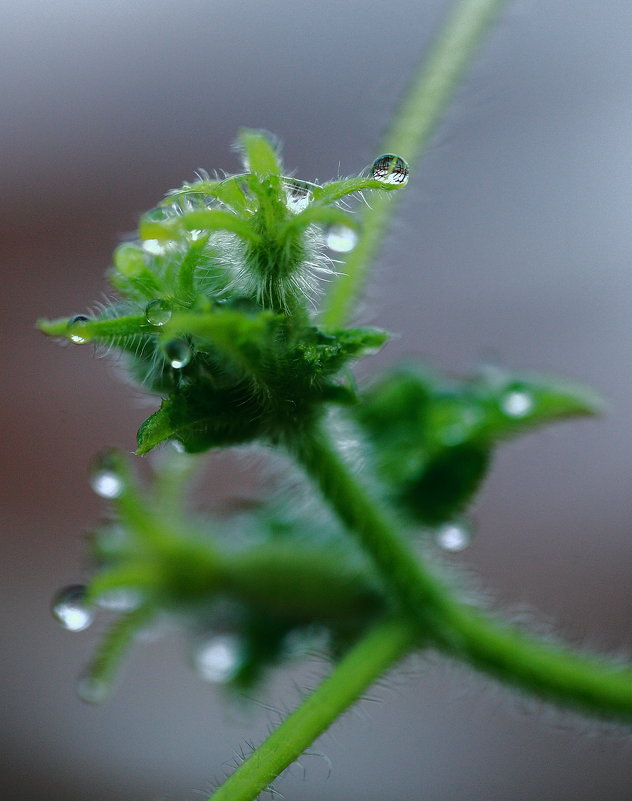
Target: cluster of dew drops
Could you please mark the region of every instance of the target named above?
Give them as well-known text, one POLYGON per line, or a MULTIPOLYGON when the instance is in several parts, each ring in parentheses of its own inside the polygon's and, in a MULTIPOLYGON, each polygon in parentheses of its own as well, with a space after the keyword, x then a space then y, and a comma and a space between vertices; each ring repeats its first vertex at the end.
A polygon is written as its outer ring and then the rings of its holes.
MULTIPOLYGON (((394 154, 384 154, 375 159, 370 169, 370 177, 386 185, 395 185, 404 186, 408 183, 409 167, 404 159, 394 154)), ((358 244, 359 235, 357 230, 341 223, 327 226, 324 233, 325 246, 333 252, 343 254, 351 252, 358 244)), ((191 361, 192 351, 185 339, 174 339, 166 342, 163 346, 164 355, 172 368, 178 370, 183 368, 191 361)), ((158 328, 166 324, 172 316, 172 307, 168 300, 159 298, 149 302, 145 309, 145 318, 150 325, 158 328)), ((135 247, 128 245, 122 245, 115 254, 115 265, 125 274, 131 274, 142 267, 142 257, 135 247)), ((86 344, 91 341, 88 329, 90 318, 82 313, 72 317, 68 323, 68 338, 75 344, 86 344)), ((156 240, 147 240, 142 247, 152 253, 157 246, 162 253, 162 246, 156 240)))
MULTIPOLYGON (((220 633, 197 643, 192 654, 193 664, 198 674, 205 680, 216 683, 226 683, 234 677, 242 658, 239 638, 229 633, 220 633)), ((86 630, 95 620, 95 608, 87 602, 87 590, 84 584, 71 584, 61 589, 52 600, 52 615, 65 630, 76 632, 86 630)), ((120 496, 124 489, 123 478, 108 464, 107 454, 94 461, 90 476, 90 484, 95 493, 105 499, 111 500, 120 496)), ((384 154, 375 159, 370 170, 370 177, 382 183, 404 186, 408 181, 409 169, 404 159, 394 154, 384 154)), ((452 521, 436 529, 434 539, 438 546, 447 552, 458 552, 469 546, 472 530, 468 522, 452 521)), ((337 223, 326 227, 324 241, 329 250, 336 253, 350 253, 359 242, 359 233, 352 227, 337 223)), ((192 354, 189 344, 180 338, 164 343, 164 353, 172 368, 181 369, 189 363, 192 354)), ((172 307, 168 300, 161 298, 148 302, 145 311, 146 322, 156 327, 164 326, 172 317, 172 307)), ((86 344, 91 340, 86 330, 91 318, 79 313, 68 321, 68 337, 74 344, 86 344)), ((125 262, 130 258, 139 259, 136 249, 123 246, 118 253, 123 269, 133 267, 125 262)), ((77 689, 85 700, 95 701, 94 694, 82 693, 81 681, 77 689)), ((114 605, 104 600, 101 605, 125 610, 125 604, 114 605)))

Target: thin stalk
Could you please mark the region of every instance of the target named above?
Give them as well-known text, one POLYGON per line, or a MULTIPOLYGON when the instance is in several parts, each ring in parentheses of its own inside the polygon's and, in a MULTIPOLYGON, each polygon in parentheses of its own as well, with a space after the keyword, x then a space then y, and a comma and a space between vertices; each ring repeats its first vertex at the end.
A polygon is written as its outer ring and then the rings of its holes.
POLYGON ((416 557, 412 550, 398 534, 396 526, 374 503, 370 495, 355 478, 348 467, 327 440, 321 431, 294 447, 294 452, 306 471, 318 485, 325 499, 371 557, 388 593, 398 604, 405 617, 416 625, 419 632, 423 632, 428 642, 451 656, 461 659, 507 683, 529 691, 563 706, 577 708, 595 715, 632 721, 632 669, 618 667, 596 657, 574 653, 556 644, 541 642, 516 630, 485 617, 479 612, 458 602, 451 593, 416 557))
POLYGON ((403 620, 389 620, 377 625, 351 649, 323 682, 256 750, 227 780, 212 796, 210 801, 252 801, 354 702, 386 670, 402 657, 419 638, 415 628, 403 620))
MULTIPOLYGON (((481 40, 491 25, 505 0, 461 0, 454 8, 443 29, 436 39, 413 81, 382 142, 381 150, 401 155, 413 166, 423 156, 436 127, 461 82, 481 40)), ((357 246, 344 262, 343 273, 332 287, 322 318, 323 324, 333 327, 344 325, 363 284, 368 268, 380 245, 394 208, 394 198, 377 192, 371 199, 371 208, 366 209, 362 219, 364 232, 357 246)))

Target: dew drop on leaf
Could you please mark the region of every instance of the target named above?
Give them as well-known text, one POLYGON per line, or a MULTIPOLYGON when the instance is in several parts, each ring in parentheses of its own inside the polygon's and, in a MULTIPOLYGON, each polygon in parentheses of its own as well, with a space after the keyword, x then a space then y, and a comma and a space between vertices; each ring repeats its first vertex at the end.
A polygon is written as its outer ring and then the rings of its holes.
POLYGON ((394 154, 384 154, 375 159, 371 168, 371 177, 376 180, 384 184, 406 185, 409 177, 409 168, 407 162, 402 158, 394 154))
POLYGON ((154 326, 162 326, 168 322, 172 315, 172 311, 169 303, 163 299, 156 299, 147 304, 145 312, 147 321, 154 326))
POLYGON ((86 326, 90 319, 84 315, 76 315, 68 321, 68 336, 71 341, 76 344, 85 344, 90 341, 90 338, 86 331, 86 326))
POLYGON ((534 405, 534 400, 531 394, 523 390, 512 390, 505 393, 500 400, 500 407, 503 413, 510 417, 517 418, 522 418, 528 415, 533 411, 534 405))
POLYGON ((462 551, 468 547, 472 538, 472 530, 470 525, 461 521, 452 521, 439 526, 434 533, 434 537, 437 544, 441 549, 452 553, 456 553, 462 551))
POLYGON ((342 224, 336 224, 328 227, 325 234, 325 241, 328 248, 333 251, 343 253, 349 252, 354 249, 358 242, 359 237, 357 231, 350 227, 342 224))
POLYGON ((242 657, 240 640, 237 636, 230 634, 222 634, 213 637, 197 645, 192 655, 193 663, 195 670, 202 679, 215 683, 228 683, 235 675, 241 662, 242 657))
POLYGON ((85 603, 86 589, 84 585, 74 584, 63 588, 57 593, 52 602, 51 611, 56 620, 68 631, 81 631, 89 627, 94 619, 93 609, 85 603))
POLYGON ((181 369, 187 365, 191 358, 191 349, 187 342, 181 339, 175 339, 167 342, 164 347, 165 356, 173 369, 181 369))

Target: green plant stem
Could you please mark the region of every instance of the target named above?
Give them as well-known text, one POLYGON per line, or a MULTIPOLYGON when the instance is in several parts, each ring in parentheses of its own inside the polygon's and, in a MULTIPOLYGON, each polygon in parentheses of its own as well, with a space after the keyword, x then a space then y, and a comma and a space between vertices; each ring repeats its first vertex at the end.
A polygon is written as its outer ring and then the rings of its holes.
POLYGON ((256 750, 227 780, 212 796, 211 801, 252 801, 321 734, 387 669, 409 650, 418 638, 417 630, 405 620, 388 620, 377 625, 351 649, 323 682, 256 750))
POLYGON ((462 643, 461 649, 454 653, 477 669, 490 673, 505 682, 566 707, 570 707, 606 718, 612 718, 628 722, 632 721, 632 670, 616 666, 596 656, 572 652, 556 644, 537 640, 517 630, 484 617, 473 609, 461 607, 459 615, 453 619, 452 623, 462 643))
POLYGON ((551 643, 540 642, 507 626, 486 618, 479 612, 458 602, 451 593, 417 558, 405 541, 398 535, 396 527, 374 503, 370 495, 361 485, 320 430, 302 439, 293 450, 305 470, 317 484, 326 500, 372 558, 386 589, 408 619, 412 621, 429 642, 444 652, 468 662, 502 680, 564 706, 570 706, 605 717, 632 720, 632 670, 619 668, 595 657, 577 654, 551 643))
MULTIPOLYGON (((460 83, 481 39, 489 28, 505 0, 461 0, 454 8, 443 29, 436 39, 412 83, 382 142, 382 150, 400 155, 413 165, 420 160, 427 147, 433 132, 460 83)), ((381 243, 393 210, 393 199, 388 195, 376 194, 363 215, 363 234, 356 248, 345 260, 343 273, 332 287, 322 318, 323 325, 334 327, 343 325, 351 312, 369 266, 381 243)))

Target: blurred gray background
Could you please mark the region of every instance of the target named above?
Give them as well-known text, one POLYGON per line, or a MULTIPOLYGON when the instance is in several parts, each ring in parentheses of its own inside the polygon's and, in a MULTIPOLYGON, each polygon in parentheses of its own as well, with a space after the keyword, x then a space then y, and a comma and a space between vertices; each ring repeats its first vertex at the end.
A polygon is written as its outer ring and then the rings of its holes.
MULTIPOLYGON (((118 381, 114 370, 87 348, 56 347, 33 329, 36 317, 81 313, 101 296, 111 252, 144 210, 200 167, 237 170, 231 143, 240 125, 270 129, 284 140, 286 167, 308 181, 358 172, 376 156, 379 138, 426 45, 450 6, 446 0, 321 3, 208 0, 82 2, 3 2, 0 28, 2 319, 2 648, 0 781, 6 798, 109 801, 200 799, 246 739, 259 741, 272 718, 262 707, 237 708, 193 675, 177 635, 138 646, 115 697, 102 707, 84 706, 72 687, 103 625, 77 636, 59 629, 48 615, 49 598, 59 586, 81 578, 82 534, 106 512, 85 482, 91 455, 109 443, 133 450, 136 426, 156 404, 118 381)), ((597 0, 513 1, 484 46, 422 165, 414 174, 382 253, 360 319, 401 333, 401 337, 363 367, 363 375, 410 355, 459 374, 489 359, 517 368, 556 371, 593 385, 611 401, 611 413, 603 420, 562 424, 502 448, 475 512, 477 535, 469 550, 451 558, 500 610, 580 646, 631 656, 632 451, 632 268, 632 4, 597 0)), ((290 801, 537 801, 631 798, 630 734, 526 702, 483 678, 435 659, 411 661, 374 693, 384 702, 362 704, 316 744, 325 757, 308 757, 276 785, 290 801)), ((297 683, 313 685, 316 666, 278 676, 260 696, 277 709, 294 705, 297 683)), ((211 491, 220 494, 233 478, 209 472, 211 491)))

